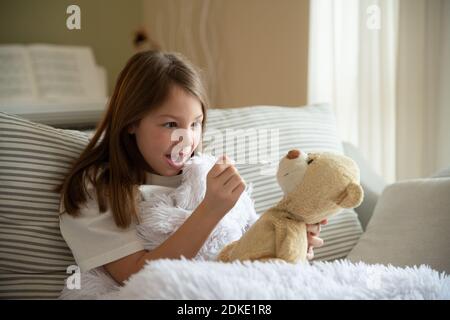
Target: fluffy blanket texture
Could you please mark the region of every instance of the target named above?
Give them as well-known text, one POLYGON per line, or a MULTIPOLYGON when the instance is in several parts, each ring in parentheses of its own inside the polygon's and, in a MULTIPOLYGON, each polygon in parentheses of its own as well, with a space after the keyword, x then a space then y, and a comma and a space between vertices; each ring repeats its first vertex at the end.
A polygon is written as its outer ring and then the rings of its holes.
MULTIPOLYGON (((144 200, 140 204, 142 221, 137 227, 138 234, 143 241, 146 249, 151 250, 157 247, 178 229, 203 200, 206 190, 206 175, 218 159, 210 155, 203 154, 199 156, 195 156, 183 169, 181 185, 170 193, 160 193, 155 195, 152 191, 152 186, 141 186, 140 190, 144 200)), ((195 258, 199 260, 214 260, 222 248, 229 243, 239 239, 242 235, 258 217, 255 211, 253 201, 251 197, 252 185, 250 184, 243 193, 233 208, 229 211, 212 232, 210 236, 195 258)))
POLYGON ((91 274, 82 279, 83 296, 74 292, 66 298, 105 299, 224 299, 230 300, 253 299, 450 299, 450 277, 439 273, 426 266, 401 268, 381 265, 354 264, 346 260, 297 264, 291 264, 280 262, 242 262, 225 263, 208 261, 170 260, 150 261, 140 272, 130 277, 125 286, 119 288, 107 276, 101 281, 91 274))
MULTIPOLYGON (((450 299, 450 277, 433 270, 426 266, 415 268, 403 268, 379 265, 354 264, 347 261, 305 263, 293 265, 279 261, 263 262, 243 262, 224 263, 212 261, 223 247, 228 243, 238 239, 257 218, 250 195, 251 186, 241 197, 234 208, 226 215, 212 233, 194 260, 164 260, 149 261, 141 271, 134 275, 121 287, 100 267, 81 274, 81 289, 63 289, 60 299, 450 299)), ((203 199, 206 187, 206 174, 216 161, 214 157, 203 155, 196 158, 184 168, 181 186, 169 193, 154 195, 149 187, 142 186, 141 190, 144 200, 140 203, 143 220, 137 227, 138 234, 144 242, 145 248, 151 250, 168 238, 186 219, 203 199)))

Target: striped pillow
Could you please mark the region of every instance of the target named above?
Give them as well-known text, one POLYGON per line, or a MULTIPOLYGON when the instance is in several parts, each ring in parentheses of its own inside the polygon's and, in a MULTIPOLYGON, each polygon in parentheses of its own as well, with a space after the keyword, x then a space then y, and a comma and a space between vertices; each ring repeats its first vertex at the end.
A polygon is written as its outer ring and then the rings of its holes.
POLYGON ((21 118, 0 112, 0 280, 0 298, 56 298, 64 286, 64 280, 68 275, 66 271, 69 265, 75 264, 72 254, 60 233, 58 213, 59 205, 59 194, 52 191, 55 186, 61 183, 72 162, 77 158, 88 141, 87 137, 78 131, 57 129, 25 120, 21 118))
MULTIPOLYGON (((306 152, 319 151, 327 151, 343 154, 343 148, 337 134, 335 118, 330 106, 325 104, 300 107, 257 106, 227 109, 209 109, 204 138, 203 151, 218 155, 225 153, 236 161, 236 166, 244 180, 253 184, 253 195, 256 211, 260 214, 279 201, 282 197, 282 192, 276 181, 274 173, 279 160, 284 155, 291 149, 298 148, 306 152), (261 162, 272 160, 272 166, 265 165, 261 162), (263 156, 270 153, 273 144, 273 157, 263 156), (233 131, 239 129, 244 130, 240 132, 233 131), (264 153, 264 145, 268 151, 264 153)), ((315 260, 331 260, 345 258, 355 245, 362 233, 361 225, 354 210, 347 210, 329 219, 329 223, 322 228, 321 236, 325 242, 324 247, 315 249, 315 260)))

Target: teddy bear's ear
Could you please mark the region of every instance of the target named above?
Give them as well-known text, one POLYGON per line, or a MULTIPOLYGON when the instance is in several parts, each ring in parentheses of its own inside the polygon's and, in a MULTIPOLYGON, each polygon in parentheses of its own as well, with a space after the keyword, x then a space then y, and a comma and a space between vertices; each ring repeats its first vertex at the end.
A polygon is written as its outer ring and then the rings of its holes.
POLYGON ((341 207, 344 208, 354 208, 360 205, 363 199, 364 194, 363 191, 362 187, 358 184, 352 183, 350 183, 347 187, 345 191, 343 191, 341 195, 339 197, 336 203, 341 207))

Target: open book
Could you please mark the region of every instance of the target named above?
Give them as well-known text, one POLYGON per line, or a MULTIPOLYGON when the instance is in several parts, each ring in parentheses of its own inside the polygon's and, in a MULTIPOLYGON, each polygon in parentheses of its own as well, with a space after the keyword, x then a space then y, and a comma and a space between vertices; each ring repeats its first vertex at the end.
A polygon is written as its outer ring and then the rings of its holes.
POLYGON ((75 124, 94 123, 98 120, 105 109, 107 102, 107 79, 105 70, 96 64, 92 50, 88 47, 38 44, 30 45, 0 45, 0 111, 23 116, 31 120, 49 124, 68 125, 75 124))
POLYGON ((34 44, 32 45, 0 45, 0 101, 15 101, 37 103, 44 101, 57 101, 61 102, 74 101, 92 101, 104 99, 107 97, 105 75, 101 68, 96 65, 93 53, 89 47, 34 44))

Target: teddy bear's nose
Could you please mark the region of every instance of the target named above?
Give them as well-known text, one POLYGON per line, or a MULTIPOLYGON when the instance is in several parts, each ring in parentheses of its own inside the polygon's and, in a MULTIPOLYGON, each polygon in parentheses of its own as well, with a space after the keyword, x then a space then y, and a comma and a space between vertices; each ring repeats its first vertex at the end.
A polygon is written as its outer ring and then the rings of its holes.
POLYGON ((290 150, 287 155, 287 158, 290 159, 295 159, 299 157, 300 155, 300 151, 295 149, 294 150, 290 150))

